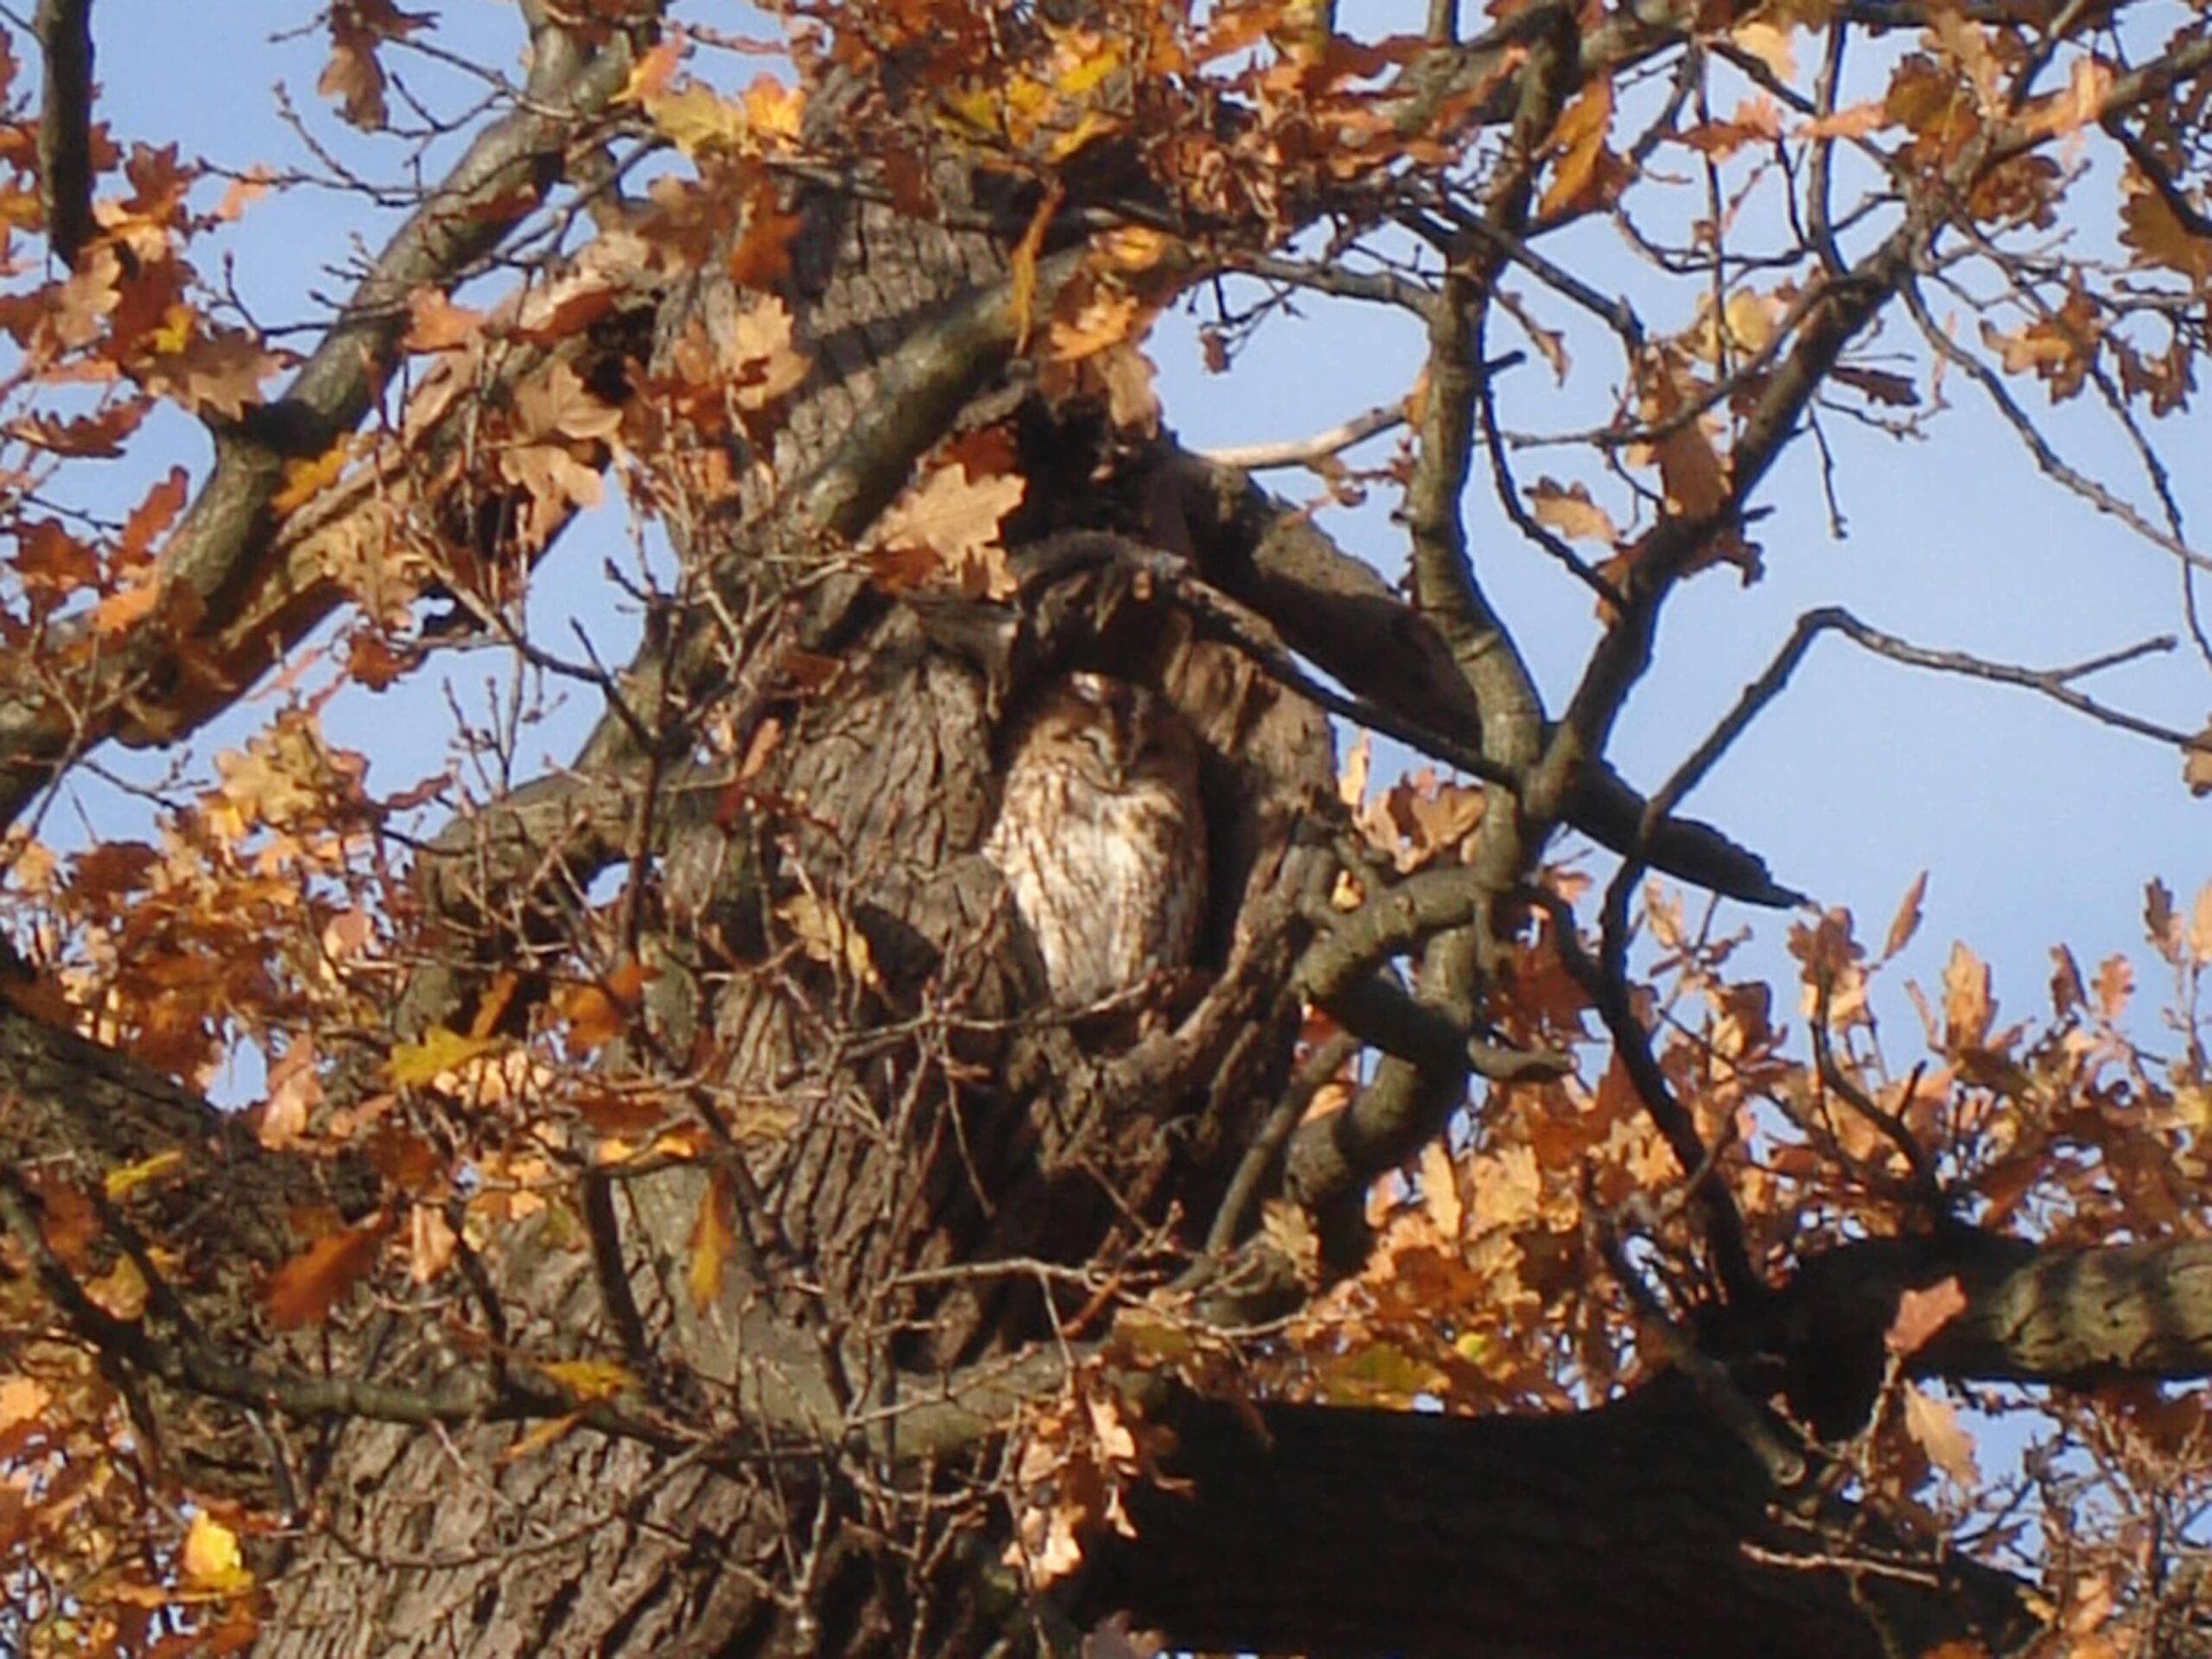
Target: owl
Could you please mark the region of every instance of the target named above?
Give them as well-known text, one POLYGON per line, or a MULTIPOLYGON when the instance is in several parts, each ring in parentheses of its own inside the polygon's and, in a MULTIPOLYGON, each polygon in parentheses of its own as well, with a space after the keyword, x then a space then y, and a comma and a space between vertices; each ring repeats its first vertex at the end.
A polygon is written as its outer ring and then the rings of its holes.
POLYGON ((1090 1006, 1131 988, 1157 970, 1188 963, 1205 906, 1207 858, 1195 738, 1177 714, 1153 692, 1126 681, 1082 671, 1052 681, 1016 728, 997 817, 981 850, 1004 876, 1015 907, 1037 944, 1052 1003, 1071 1008, 1090 1006))

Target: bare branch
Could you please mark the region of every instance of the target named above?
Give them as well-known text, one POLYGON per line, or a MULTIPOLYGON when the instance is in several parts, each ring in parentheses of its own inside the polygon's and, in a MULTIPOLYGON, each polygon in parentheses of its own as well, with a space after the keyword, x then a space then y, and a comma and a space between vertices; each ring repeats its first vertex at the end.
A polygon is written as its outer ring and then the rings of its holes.
POLYGON ((1306 466, 1328 459, 1363 442, 1404 423, 1407 417, 1402 404, 1395 403, 1376 407, 1306 438, 1222 448, 1198 452, 1202 459, 1213 465, 1257 471, 1295 466, 1306 466))

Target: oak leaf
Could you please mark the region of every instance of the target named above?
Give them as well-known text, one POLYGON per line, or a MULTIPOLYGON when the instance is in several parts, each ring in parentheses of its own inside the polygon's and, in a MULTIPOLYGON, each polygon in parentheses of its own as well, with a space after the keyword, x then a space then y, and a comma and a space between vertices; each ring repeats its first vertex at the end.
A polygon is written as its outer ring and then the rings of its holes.
POLYGON ((337 1300, 373 1268, 389 1227, 381 1218, 360 1226, 335 1231, 318 1239, 271 1272, 263 1294, 272 1324, 281 1331, 322 1322, 337 1300))
POLYGON ((999 535, 1001 522, 1025 497, 1026 480, 1013 474, 975 478, 962 466, 946 464, 909 491, 883 514, 861 546, 882 584, 893 589, 913 584, 916 571, 967 596, 1003 601, 1018 589, 999 535))
POLYGON ((1611 545, 1618 543, 1621 532, 1607 512, 1594 503, 1586 486, 1579 481, 1564 486, 1546 476, 1527 488, 1531 515, 1536 522, 1557 531, 1570 539, 1591 540, 1611 545))

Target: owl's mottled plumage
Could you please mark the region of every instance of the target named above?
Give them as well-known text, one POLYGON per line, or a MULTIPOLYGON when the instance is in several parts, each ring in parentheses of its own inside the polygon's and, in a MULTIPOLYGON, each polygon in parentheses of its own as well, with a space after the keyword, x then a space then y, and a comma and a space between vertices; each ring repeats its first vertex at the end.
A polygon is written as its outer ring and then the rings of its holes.
POLYGON ((1017 731, 1004 781, 999 815, 982 849, 1006 878, 1015 906, 1038 945, 1054 1004, 1087 1007, 1134 987, 1154 971, 1188 963, 1205 902, 1206 849, 1195 741, 1183 721, 1153 692, 1128 682, 1093 673, 1075 673, 1050 683, 1017 731))

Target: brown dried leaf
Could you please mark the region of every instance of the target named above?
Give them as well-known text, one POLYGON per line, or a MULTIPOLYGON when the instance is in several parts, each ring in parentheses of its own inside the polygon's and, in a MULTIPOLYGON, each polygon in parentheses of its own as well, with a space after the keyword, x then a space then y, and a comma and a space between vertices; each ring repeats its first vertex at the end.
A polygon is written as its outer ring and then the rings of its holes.
POLYGON ((1024 498, 1026 481, 1016 474, 975 478, 958 464, 939 467, 885 512, 863 544, 880 582, 895 588, 899 575, 915 569, 914 555, 926 552, 936 579, 968 597, 1004 600, 1018 588, 1000 540, 1000 524, 1024 498))
POLYGON ((2099 1014, 2107 1022, 2116 1022, 2123 1014, 2133 988, 2133 971, 2132 964, 2125 956, 2116 953, 2104 960, 2101 964, 2093 986, 2099 1014))
POLYGON ((1891 922, 1879 960, 1885 962, 1893 959, 1905 946, 1916 931, 1923 919, 1923 904, 1929 876, 1926 869, 1918 874, 1904 895, 1891 922))
POLYGON ((1924 1289, 1908 1289, 1899 1295, 1897 1309, 1884 1338, 1888 1351, 1905 1358, 1918 1351, 1948 1323, 1967 1306, 1967 1299, 1955 1275, 1951 1275, 1924 1289))
POLYGON ((1615 546, 1620 540, 1620 531, 1608 513, 1593 502, 1586 486, 1579 481, 1564 486, 1546 476, 1528 488, 1531 515, 1538 522, 1571 539, 1585 539, 1615 546))
POLYGON ((281 1331, 322 1322, 335 1302, 373 1267, 390 1225, 380 1218, 367 1224, 330 1233, 271 1272, 263 1294, 272 1323, 281 1331))
POLYGON ((2186 937, 2186 944, 2191 961, 2199 967, 2212 965, 2212 882, 2201 887, 2194 898, 2186 937))
POLYGON ((640 1000, 648 976, 642 963, 633 959, 623 963, 600 981, 565 988, 556 999, 556 1008, 569 1026, 563 1039, 566 1052, 571 1058, 581 1058, 623 1034, 640 1000))
POLYGON ((2053 965, 2050 990, 2054 1016, 2063 1020, 2075 1009, 2086 1007, 2088 1001, 2078 963, 2069 948, 2063 946, 2053 946, 2050 950, 2053 965))
POLYGON ((2162 880, 2153 878, 2145 887, 2144 920, 2149 941, 2163 958, 2178 968, 2182 960, 2181 924, 2176 911, 2174 895, 2162 880))
POLYGON ((1599 79, 1584 88, 1560 114, 1548 144, 1554 158, 1553 174, 1539 201, 1538 216, 1547 219, 1601 207, 1613 200, 1628 180, 1627 166, 1605 143, 1614 111, 1611 82, 1599 79))
POLYGON ((1972 1491, 1980 1485, 1980 1474, 1974 1458, 1974 1439, 1961 1427, 1951 1407, 1915 1386, 1907 1386, 1904 1397, 1905 1428, 1935 1466, 1962 1491, 1972 1491))
POLYGON ((2193 797, 2201 798, 2212 791, 2212 723, 2195 736, 2195 744, 2184 753, 2183 769, 2183 782, 2193 797))
POLYGON ((1994 1015, 1990 969, 1962 942, 1955 942, 1943 972, 1944 1047, 1951 1054, 1984 1044, 1994 1015))

